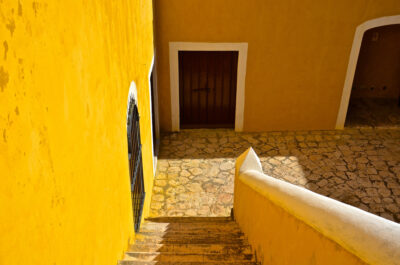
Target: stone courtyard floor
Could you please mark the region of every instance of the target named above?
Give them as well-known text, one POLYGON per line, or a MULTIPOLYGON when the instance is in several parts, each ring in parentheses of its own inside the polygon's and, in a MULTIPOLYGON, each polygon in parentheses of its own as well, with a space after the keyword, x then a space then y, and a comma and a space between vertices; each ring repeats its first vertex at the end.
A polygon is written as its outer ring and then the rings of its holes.
POLYGON ((311 131, 252 133, 237 133, 231 130, 184 130, 178 133, 163 134, 161 140, 158 167, 155 179, 151 207, 151 216, 229 216, 233 204, 234 163, 237 157, 249 147, 253 147, 262 162, 264 173, 273 177, 301 186, 318 193, 360 208, 388 219, 400 222, 400 129, 372 129, 352 129, 325 131, 311 131))

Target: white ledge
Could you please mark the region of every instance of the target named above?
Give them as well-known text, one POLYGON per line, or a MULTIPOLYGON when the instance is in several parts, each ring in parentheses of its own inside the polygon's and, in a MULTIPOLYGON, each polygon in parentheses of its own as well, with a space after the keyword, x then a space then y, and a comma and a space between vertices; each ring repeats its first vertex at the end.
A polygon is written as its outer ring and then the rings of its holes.
POLYGON ((325 236, 331 239, 367 263, 371 264, 388 265, 400 265, 400 225, 396 223, 354 207, 294 185, 268 176, 263 173, 260 161, 253 149, 249 148, 246 152, 239 157, 237 161, 236 174, 241 181, 294 216, 315 229, 325 236))

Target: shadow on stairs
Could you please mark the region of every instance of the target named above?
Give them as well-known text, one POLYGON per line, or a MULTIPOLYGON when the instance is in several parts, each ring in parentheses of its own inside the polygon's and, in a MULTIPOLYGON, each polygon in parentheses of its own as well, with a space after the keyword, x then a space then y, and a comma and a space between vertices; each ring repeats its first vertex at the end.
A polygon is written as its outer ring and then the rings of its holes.
POLYGON ((119 261, 119 265, 150 265, 154 264, 161 265, 170 265, 174 264, 187 265, 210 264, 227 264, 234 265, 245 264, 249 265, 252 264, 257 265, 256 257, 253 253, 252 249, 244 235, 237 224, 229 217, 160 217, 160 218, 148 218, 141 226, 140 232, 137 233, 135 243, 131 245, 125 255, 123 260, 119 261))

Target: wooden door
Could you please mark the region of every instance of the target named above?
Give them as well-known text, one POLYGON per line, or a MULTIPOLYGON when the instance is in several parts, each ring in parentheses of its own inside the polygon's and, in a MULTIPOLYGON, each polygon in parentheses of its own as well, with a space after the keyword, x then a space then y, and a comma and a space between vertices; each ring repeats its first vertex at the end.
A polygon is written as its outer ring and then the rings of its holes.
POLYGON ((238 56, 237 51, 179 51, 179 82, 180 104, 180 127, 184 129, 187 128, 234 128, 235 122, 236 92, 238 56))

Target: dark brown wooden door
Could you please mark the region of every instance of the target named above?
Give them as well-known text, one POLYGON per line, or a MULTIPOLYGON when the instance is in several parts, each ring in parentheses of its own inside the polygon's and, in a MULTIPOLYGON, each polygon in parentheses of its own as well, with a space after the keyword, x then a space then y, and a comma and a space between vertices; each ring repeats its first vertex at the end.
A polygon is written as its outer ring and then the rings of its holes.
POLYGON ((238 52, 232 51, 179 51, 179 77, 180 109, 180 128, 234 128, 235 116, 238 52))

